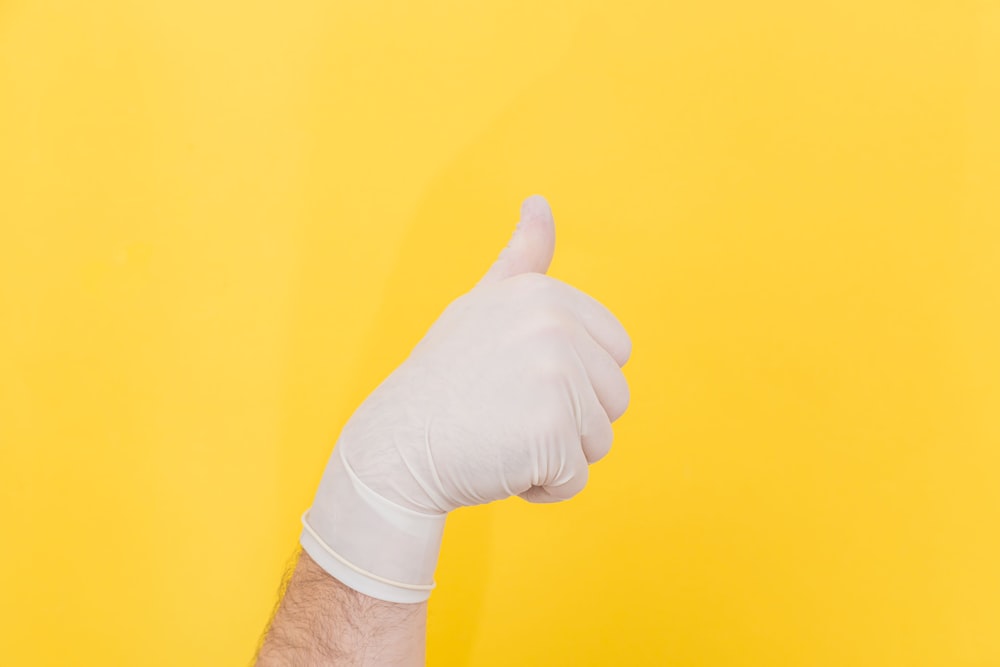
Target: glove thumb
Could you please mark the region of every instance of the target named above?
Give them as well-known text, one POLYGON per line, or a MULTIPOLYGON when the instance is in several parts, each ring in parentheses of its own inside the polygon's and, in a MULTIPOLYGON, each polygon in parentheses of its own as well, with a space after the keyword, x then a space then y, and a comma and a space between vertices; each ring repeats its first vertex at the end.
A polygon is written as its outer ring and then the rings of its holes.
POLYGON ((546 273, 553 258, 555 241, 554 221, 548 203, 542 196, 534 195, 522 202, 520 220, 508 244, 479 284, 495 283, 513 276, 525 273, 546 273))

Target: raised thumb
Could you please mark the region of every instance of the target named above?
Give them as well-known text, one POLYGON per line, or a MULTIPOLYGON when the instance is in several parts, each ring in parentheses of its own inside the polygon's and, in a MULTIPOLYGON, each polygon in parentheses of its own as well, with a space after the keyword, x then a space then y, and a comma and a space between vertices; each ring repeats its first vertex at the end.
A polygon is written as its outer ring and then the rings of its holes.
POLYGON ((548 269, 554 255, 555 237, 554 222, 550 207, 543 196, 533 195, 522 202, 520 220, 508 244, 484 277, 480 280, 480 284, 493 283, 517 275, 531 272, 544 274, 548 269))

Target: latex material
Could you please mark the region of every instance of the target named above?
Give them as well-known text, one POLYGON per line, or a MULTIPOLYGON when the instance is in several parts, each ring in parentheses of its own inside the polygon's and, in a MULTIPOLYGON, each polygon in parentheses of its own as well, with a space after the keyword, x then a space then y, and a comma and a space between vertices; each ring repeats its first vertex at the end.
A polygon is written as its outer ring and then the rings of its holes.
POLYGON ((582 292, 545 274, 552 259, 555 239, 551 213, 544 199, 535 196, 524 201, 520 222, 508 246, 474 289, 452 302, 406 359, 359 407, 343 429, 312 506, 304 518, 303 547, 322 567, 351 587, 373 597, 400 602, 418 602, 429 598, 446 513, 458 507, 486 503, 516 495, 535 503, 570 499, 586 485, 589 465, 603 457, 613 444, 611 423, 626 410, 630 392, 621 369, 631 353, 631 342, 622 325, 604 306, 582 292))

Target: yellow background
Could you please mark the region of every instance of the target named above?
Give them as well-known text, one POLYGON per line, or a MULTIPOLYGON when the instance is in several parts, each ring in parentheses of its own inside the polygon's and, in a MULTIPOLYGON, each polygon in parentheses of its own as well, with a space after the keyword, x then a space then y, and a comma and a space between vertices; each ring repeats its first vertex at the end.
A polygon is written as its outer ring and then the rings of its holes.
POLYGON ((559 236, 552 274, 593 294, 618 314, 633 336, 632 407, 616 428, 616 445, 578 500, 550 508, 514 501, 459 511, 450 519, 430 612, 429 661, 440 665, 1000 666, 1000 3, 988 1, 537 2, 81 2, 6 1, 0 4, 0 658, 4 665, 238 665, 250 659, 334 437, 354 406, 398 363, 450 299, 470 288, 508 240, 522 196, 543 192, 554 206, 559 236))

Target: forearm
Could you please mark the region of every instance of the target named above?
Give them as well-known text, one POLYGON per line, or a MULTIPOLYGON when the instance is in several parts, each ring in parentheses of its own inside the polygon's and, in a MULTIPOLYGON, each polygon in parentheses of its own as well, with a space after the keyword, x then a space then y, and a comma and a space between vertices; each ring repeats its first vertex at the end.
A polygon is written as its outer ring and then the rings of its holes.
POLYGON ((424 665, 427 603, 405 604, 388 602, 369 597, 349 588, 325 572, 303 551, 264 641, 256 664, 260 667, 339 665, 375 665, 391 667, 414 667, 424 665))

